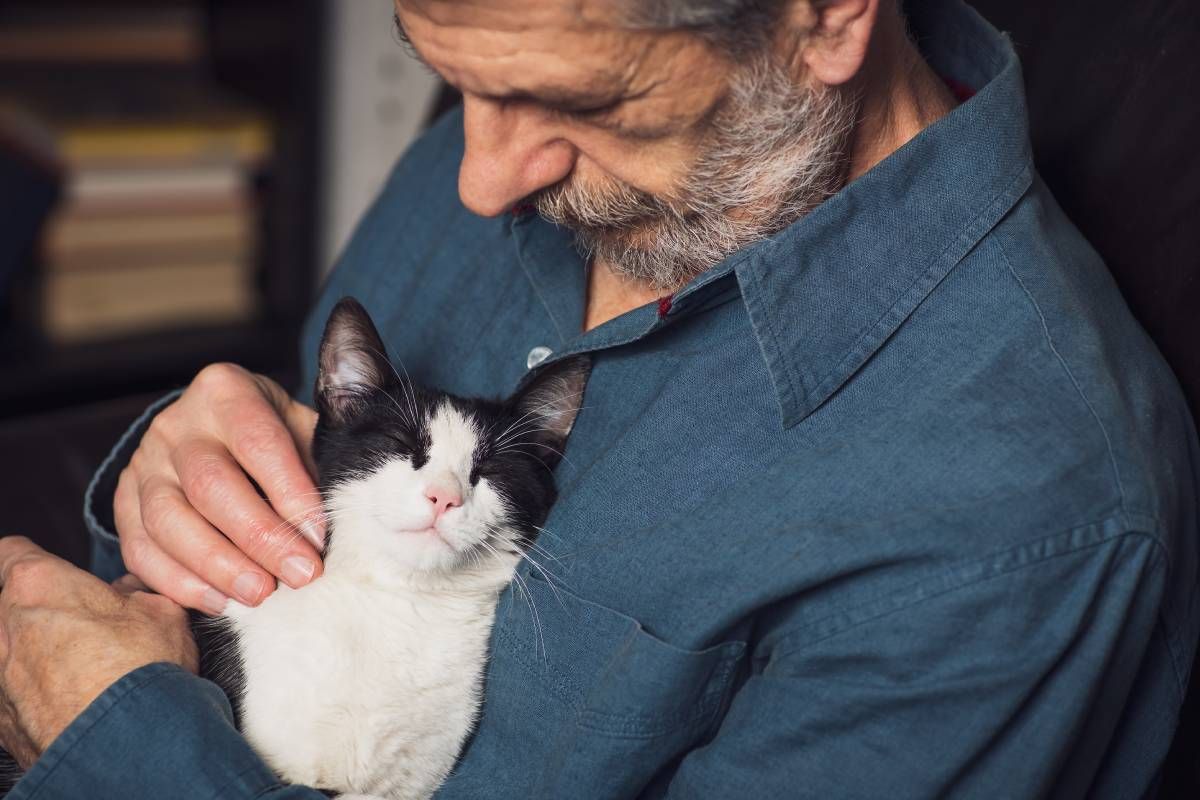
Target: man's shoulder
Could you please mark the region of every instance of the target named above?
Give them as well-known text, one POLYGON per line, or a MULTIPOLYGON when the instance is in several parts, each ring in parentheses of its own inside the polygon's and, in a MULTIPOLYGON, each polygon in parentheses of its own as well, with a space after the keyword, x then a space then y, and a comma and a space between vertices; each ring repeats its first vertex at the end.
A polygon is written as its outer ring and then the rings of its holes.
MULTIPOLYGON (((951 272, 896 337, 891 358, 919 368, 919 402, 912 415, 925 420, 923 436, 932 457, 952 455, 960 474, 987 474, 989 481, 1029 495, 1034 506, 1044 505, 1044 516, 1063 525, 1083 524, 1111 511, 1153 521, 1169 549, 1183 536, 1195 538, 1197 438, 1180 386, 1143 329, 1133 317, 1101 259, 1063 213, 1039 179, 1027 193, 951 272)), ((953 487, 969 479, 951 475, 947 477, 953 487)))
POLYGON ((1079 398, 1074 409, 1104 436, 1114 472, 1114 483, 1126 508, 1161 518, 1179 518, 1164 502, 1184 491, 1194 504, 1196 433, 1180 384, 1139 322, 1134 317, 1101 257, 1068 219, 1040 179, 990 237, 999 253, 1018 301, 1025 306, 1027 322, 1049 358, 1039 362, 1043 371, 1031 374, 1062 389, 1063 394, 1079 398))

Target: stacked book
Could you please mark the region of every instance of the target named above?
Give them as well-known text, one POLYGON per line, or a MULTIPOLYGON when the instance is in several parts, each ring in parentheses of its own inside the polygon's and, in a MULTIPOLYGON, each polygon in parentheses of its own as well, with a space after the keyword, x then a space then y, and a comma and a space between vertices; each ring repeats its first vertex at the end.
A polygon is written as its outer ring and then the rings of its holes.
POLYGON ((252 316, 255 308, 253 281, 257 221, 251 176, 270 146, 267 128, 259 119, 235 118, 223 119, 66 124, 58 133, 59 151, 67 170, 64 200, 47 225, 42 244, 42 324, 45 334, 58 341, 76 341, 169 327, 235 322, 252 316))
POLYGON ((271 127, 262 113, 221 92, 205 74, 203 16, 198 5, 188 0, 166 0, 153 4, 63 4, 22 0, 0 6, 0 68, 13 78, 0 87, 0 104, 17 110, 0 118, 34 119, 42 135, 62 174, 61 200, 44 227, 39 254, 38 300, 40 327, 52 341, 75 342, 150 332, 162 329, 237 322, 254 316, 258 302, 254 284, 258 222, 254 183, 272 149, 271 127))

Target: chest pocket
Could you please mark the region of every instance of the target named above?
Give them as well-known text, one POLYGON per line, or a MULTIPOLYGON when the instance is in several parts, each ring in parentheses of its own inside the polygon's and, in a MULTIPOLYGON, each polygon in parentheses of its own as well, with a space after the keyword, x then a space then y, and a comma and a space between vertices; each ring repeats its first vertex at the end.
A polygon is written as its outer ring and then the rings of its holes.
POLYGON ((667 764, 696 745, 714 728, 745 646, 743 642, 728 642, 698 651, 679 648, 650 634, 633 618, 580 597, 536 575, 527 574, 506 593, 498 607, 483 717, 477 736, 461 766, 475 760, 517 762, 523 767, 508 786, 497 786, 495 769, 490 770, 489 797, 523 796, 591 798, 633 796, 667 764))

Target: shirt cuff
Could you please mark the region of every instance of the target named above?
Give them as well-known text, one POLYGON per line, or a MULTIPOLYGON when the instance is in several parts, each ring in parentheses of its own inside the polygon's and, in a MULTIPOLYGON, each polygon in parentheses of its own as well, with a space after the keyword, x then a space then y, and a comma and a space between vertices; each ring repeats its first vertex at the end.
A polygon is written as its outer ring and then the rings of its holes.
MULTIPOLYGON (((284 786, 235 729, 229 702, 218 687, 172 664, 155 663, 130 672, 104 691, 52 744, 8 796, 9 800, 56 800, 85 797, 94 800, 201 800, 271 797, 284 786)), ((324 798, 319 792, 289 786, 286 798, 324 798)))
POLYGON ((113 498, 120 473, 128 463, 152 419, 164 408, 175 401, 183 393, 182 389, 170 393, 151 404, 125 432, 94 474, 85 492, 83 514, 85 524, 91 536, 91 571, 106 581, 114 580, 126 572, 120 553, 112 511, 113 498))

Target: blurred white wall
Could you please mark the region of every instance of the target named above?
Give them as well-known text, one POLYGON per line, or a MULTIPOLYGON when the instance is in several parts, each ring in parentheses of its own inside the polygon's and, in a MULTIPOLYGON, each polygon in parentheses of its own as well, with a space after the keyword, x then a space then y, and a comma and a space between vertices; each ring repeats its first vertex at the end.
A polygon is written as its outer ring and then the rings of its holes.
POLYGON ((409 57, 393 36, 393 6, 391 0, 327 0, 328 36, 325 90, 329 93, 326 104, 324 197, 322 202, 321 261, 323 278, 341 252, 361 215, 377 194, 397 157, 414 138, 434 99, 437 80, 409 57))

